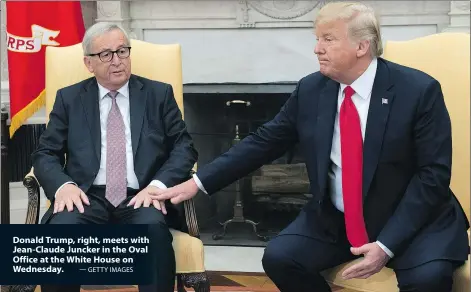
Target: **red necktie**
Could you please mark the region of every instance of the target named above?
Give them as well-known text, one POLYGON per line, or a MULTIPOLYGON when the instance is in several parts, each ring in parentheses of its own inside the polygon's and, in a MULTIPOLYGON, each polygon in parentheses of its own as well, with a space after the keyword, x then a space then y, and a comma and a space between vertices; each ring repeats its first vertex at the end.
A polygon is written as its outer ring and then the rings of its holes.
POLYGON ((344 89, 345 97, 340 109, 340 125, 341 147, 342 183, 344 210, 347 238, 353 247, 359 247, 369 242, 364 221, 363 214, 362 186, 363 142, 359 115, 355 106, 351 98, 355 91, 349 85, 344 89))

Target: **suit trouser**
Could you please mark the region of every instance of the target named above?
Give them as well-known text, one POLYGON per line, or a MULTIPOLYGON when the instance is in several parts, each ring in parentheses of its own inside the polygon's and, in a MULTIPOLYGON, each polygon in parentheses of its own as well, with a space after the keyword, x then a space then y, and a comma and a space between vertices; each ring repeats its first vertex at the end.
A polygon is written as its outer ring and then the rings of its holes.
MULTIPOLYGON (((342 213, 334 210, 334 219, 339 227, 338 237, 335 243, 310 237, 293 234, 280 235, 271 240, 265 250, 262 261, 263 267, 266 273, 280 290, 282 292, 327 292, 332 290, 321 274, 322 271, 357 258, 350 251, 350 245, 347 239, 343 222, 344 218, 342 213)), ((463 263, 444 260, 436 260, 408 269, 395 270, 399 288, 403 292, 409 291, 420 292, 450 292, 452 288, 454 269, 463 263)), ((306 214, 303 210, 296 220, 304 220, 310 224, 315 224, 306 214)))
MULTIPOLYGON (((158 260, 156 263, 158 272, 157 279, 158 283, 151 285, 139 286, 139 292, 174 292, 175 270, 175 259, 172 244, 173 239, 162 212, 152 207, 141 207, 135 210, 133 206, 128 207, 126 206, 132 198, 137 192, 136 190, 128 189, 128 198, 115 208, 105 198, 105 186, 95 186, 90 189, 87 195, 90 202, 90 206, 84 205, 85 213, 81 213, 74 207, 74 211, 68 212, 66 208, 63 212, 54 214, 47 218, 43 219, 45 224, 149 224, 153 224, 157 228, 152 228, 153 232, 153 237, 157 239, 158 244, 149 248, 153 248, 158 260)), ((69 285, 65 286, 53 285, 41 285, 41 292, 76 292, 80 291, 80 285, 69 285)))

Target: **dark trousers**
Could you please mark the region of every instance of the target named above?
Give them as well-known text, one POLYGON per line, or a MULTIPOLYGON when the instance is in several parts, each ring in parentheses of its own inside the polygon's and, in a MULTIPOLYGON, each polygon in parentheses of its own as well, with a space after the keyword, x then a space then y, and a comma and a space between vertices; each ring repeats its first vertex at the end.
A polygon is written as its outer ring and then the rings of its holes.
MULTIPOLYGON (((116 208, 105 199, 105 187, 97 186, 91 188, 87 195, 90 202, 90 206, 84 205, 84 213, 79 213, 75 206, 73 212, 68 212, 66 208, 63 212, 50 215, 46 214, 43 223, 48 224, 155 224, 153 237, 157 238, 158 244, 149 248, 153 248, 158 260, 155 264, 158 272, 157 279, 158 283, 153 285, 139 286, 139 292, 174 292, 175 270, 176 266, 172 243, 173 239, 165 220, 163 213, 153 207, 141 207, 135 210, 133 206, 128 207, 126 206, 134 195, 137 194, 137 190, 128 189, 128 197, 116 208)), ((80 285, 69 285, 65 286, 51 285, 41 285, 41 292, 80 292, 80 285)))
MULTIPOLYGON (((340 224, 339 235, 337 242, 330 242, 310 237, 293 234, 283 234, 276 237, 267 245, 262 260, 263 268, 268 276, 282 292, 327 292, 332 290, 322 276, 320 272, 357 258, 350 251, 350 245, 346 237, 344 224, 340 224)), ((452 289, 454 269, 462 263, 458 263, 444 260, 437 260, 409 269, 395 270, 399 288, 403 292, 450 292, 452 289)), ((337 211, 335 222, 343 222, 343 214, 337 211)), ((306 220, 301 216, 306 216, 303 210, 296 220, 306 220)), ((309 220, 309 225, 317 223, 309 220)))

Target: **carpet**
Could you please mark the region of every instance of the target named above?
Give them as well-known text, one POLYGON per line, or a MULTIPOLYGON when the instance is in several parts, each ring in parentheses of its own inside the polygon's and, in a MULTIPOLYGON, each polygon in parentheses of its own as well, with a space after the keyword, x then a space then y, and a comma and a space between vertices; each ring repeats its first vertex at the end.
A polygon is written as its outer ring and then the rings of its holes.
MULTIPOLYGON (((279 292, 279 291, 270 279, 263 273, 235 272, 207 271, 211 285, 211 292, 227 292, 231 291, 236 292, 279 292)), ((109 285, 105 286, 94 286, 88 285, 83 287, 82 285, 81 292, 138 292, 137 286, 113 286, 109 285)), ((332 292, 354 292, 356 291, 332 285, 331 284, 332 292)), ((38 287, 35 292, 40 292, 40 288, 38 287)), ((187 291, 193 291, 195 290, 187 288, 187 291)))

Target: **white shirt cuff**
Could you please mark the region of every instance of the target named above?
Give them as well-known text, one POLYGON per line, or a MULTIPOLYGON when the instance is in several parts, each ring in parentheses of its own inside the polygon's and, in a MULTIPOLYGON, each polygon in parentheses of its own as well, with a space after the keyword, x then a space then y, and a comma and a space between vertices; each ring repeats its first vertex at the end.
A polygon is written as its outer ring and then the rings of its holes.
POLYGON ((208 194, 201 182, 199 178, 198 178, 196 174, 197 173, 193 174, 193 180, 194 178, 196 185, 197 183, 198 188, 206 194, 208 194))
POLYGON ((161 189, 167 189, 167 186, 160 181, 158 180, 154 180, 148 185, 153 186, 154 186, 161 189))
POLYGON ((385 245, 384 246, 381 242, 377 241, 376 242, 383 250, 384 251, 385 251, 391 259, 392 257, 393 259, 394 255, 385 245))
POLYGON ((69 184, 73 184, 77 186, 77 184, 71 181, 69 181, 65 183, 59 187, 55 193, 54 198, 56 197, 58 193, 65 185, 69 184))

